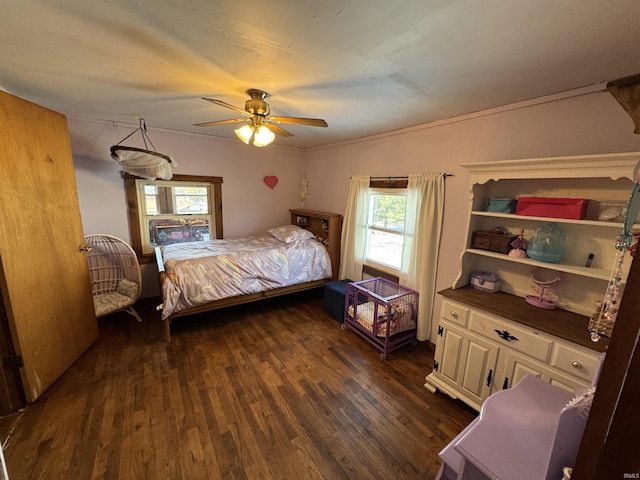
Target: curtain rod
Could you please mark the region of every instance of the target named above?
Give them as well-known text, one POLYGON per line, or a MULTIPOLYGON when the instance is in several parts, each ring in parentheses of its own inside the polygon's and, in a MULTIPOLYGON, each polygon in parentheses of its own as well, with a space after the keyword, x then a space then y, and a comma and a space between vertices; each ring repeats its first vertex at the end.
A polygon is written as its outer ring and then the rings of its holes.
MULTIPOLYGON (((369 180, 385 180, 389 181, 394 180, 408 180, 409 176, 373 176, 369 178, 371 179, 369 180)), ((455 174, 447 173, 442 173, 443 177, 455 176, 453 175, 455 174)))

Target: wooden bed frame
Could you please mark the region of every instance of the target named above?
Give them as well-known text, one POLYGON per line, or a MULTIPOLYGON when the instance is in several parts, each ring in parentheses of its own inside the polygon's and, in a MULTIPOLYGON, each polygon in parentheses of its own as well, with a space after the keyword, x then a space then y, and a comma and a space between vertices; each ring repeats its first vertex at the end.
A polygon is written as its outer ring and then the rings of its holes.
MULTIPOLYGON (((340 262, 340 251, 342 215, 301 209, 290 209, 291 223, 311 231, 315 236, 323 240, 327 248, 331 260, 332 272, 331 278, 273 289, 261 292, 225 298, 179 311, 171 315, 164 320, 166 342, 171 342, 170 328, 173 319, 181 317, 261 300, 267 298, 279 296, 320 287, 329 281, 337 280, 340 262)), ((161 290, 165 275, 164 264, 160 248, 156 247, 155 251, 160 280, 161 290)))

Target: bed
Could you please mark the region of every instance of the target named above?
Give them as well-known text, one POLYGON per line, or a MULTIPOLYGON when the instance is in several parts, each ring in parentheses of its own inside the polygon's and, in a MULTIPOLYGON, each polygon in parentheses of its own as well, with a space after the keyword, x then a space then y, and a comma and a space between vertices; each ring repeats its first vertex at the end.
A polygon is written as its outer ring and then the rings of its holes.
POLYGON ((341 223, 341 215, 305 210, 290 210, 292 223, 273 228, 263 234, 239 238, 174 244, 156 248, 156 258, 159 270, 163 303, 160 307, 167 342, 171 341, 170 323, 176 318, 299 291, 320 287, 337 276, 339 265, 339 250, 341 223))

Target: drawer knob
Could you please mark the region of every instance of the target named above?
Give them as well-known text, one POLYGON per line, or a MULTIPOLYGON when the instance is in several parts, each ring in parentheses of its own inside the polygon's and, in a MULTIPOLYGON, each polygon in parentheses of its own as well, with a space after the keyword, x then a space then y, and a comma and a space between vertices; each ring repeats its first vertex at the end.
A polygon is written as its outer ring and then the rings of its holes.
POLYGON ((451 311, 450 313, 451 317, 455 318, 456 319, 458 318, 458 314, 454 311, 451 311))
POLYGON ((573 361, 571 364, 574 368, 578 369, 582 368, 582 364, 581 363, 577 361, 573 361))

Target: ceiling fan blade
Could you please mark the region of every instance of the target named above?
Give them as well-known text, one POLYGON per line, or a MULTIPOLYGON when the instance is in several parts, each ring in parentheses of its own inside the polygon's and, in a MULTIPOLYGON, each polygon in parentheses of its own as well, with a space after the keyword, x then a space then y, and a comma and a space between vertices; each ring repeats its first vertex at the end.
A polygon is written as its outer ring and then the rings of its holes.
POLYGON ((236 119, 231 119, 227 120, 215 121, 201 123, 193 124, 194 126, 203 127, 219 125, 220 125, 243 122, 247 121, 247 120, 243 118, 240 118, 236 119))
POLYGON ((279 126, 272 123, 264 123, 265 126, 271 131, 275 134, 284 137, 290 137, 294 136, 294 134, 290 132, 279 126))
POLYGON ((279 123, 292 124, 296 124, 310 126, 327 127, 328 125, 326 121, 322 119, 291 117, 269 116, 268 119, 275 122, 279 123))
POLYGON ((203 100, 210 102, 215 104, 232 110, 245 116, 251 116, 252 114, 241 108, 237 107, 234 106, 223 101, 209 98, 202 97, 203 100))

